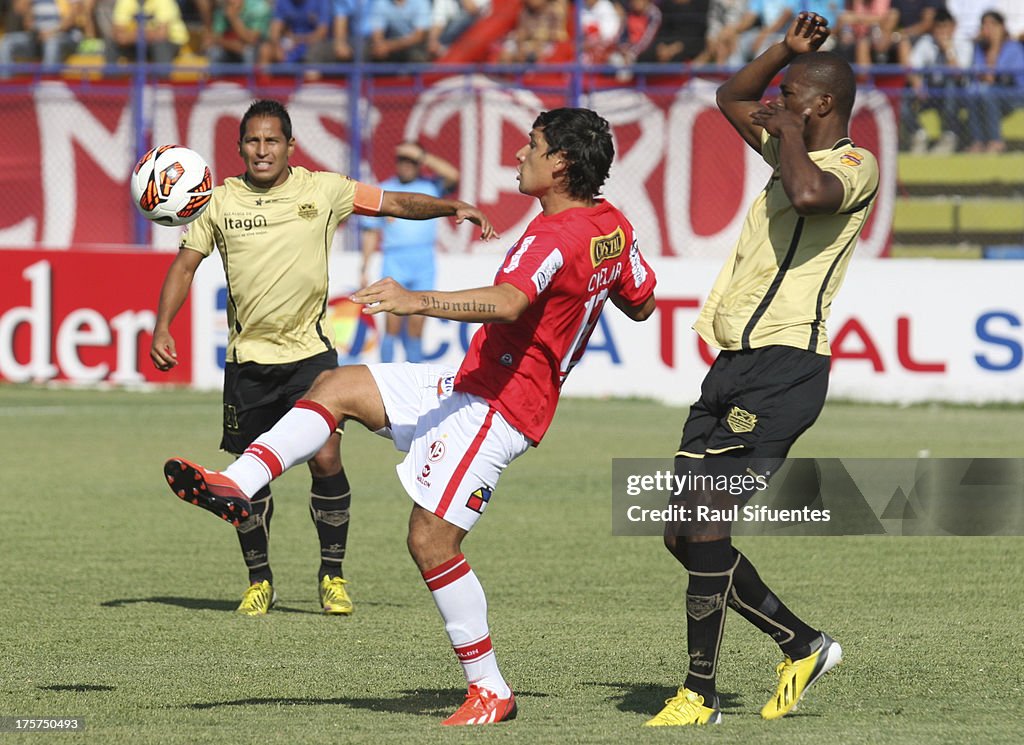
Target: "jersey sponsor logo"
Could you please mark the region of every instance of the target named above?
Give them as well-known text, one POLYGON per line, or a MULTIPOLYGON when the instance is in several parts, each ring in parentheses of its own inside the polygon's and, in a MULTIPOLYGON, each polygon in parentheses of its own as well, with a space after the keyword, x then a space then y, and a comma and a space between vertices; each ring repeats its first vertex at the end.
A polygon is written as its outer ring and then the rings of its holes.
POLYGON ((493 492, 491 488, 481 487, 472 492, 466 503, 466 507, 481 514, 486 507, 493 492))
POLYGON ((621 255, 625 247, 625 236, 621 227, 617 227, 613 233, 607 235, 596 237, 591 239, 590 251, 593 266, 596 267, 604 261, 611 260, 616 258, 621 255))
POLYGON ((453 394, 455 374, 450 374, 441 377, 438 379, 436 391, 439 399, 445 398, 453 394))
MULTIPOLYGON (((429 445, 428 452, 428 460, 431 462, 437 462, 443 459, 446 453, 446 444, 441 440, 435 440, 429 445)), ((424 468, 429 471, 429 465, 424 468)), ((424 477, 428 474, 424 473, 424 477)))
POLYGON ((535 272, 531 278, 535 286, 538 295, 542 294, 553 278, 558 271, 564 264, 564 260, 560 250, 556 248, 552 253, 547 256, 535 272))
POLYGON ((634 232, 634 239, 630 248, 630 253, 629 258, 631 271, 636 288, 640 287, 647 281, 647 270, 642 261, 638 243, 634 232))
POLYGON ((266 217, 262 215, 246 215, 242 217, 225 216, 223 220, 224 230, 225 233, 238 231, 245 232, 249 232, 257 228, 264 228, 268 226, 268 221, 266 217))
POLYGON ((518 268, 522 255, 526 252, 536 237, 531 235, 523 238, 518 247, 509 258, 506 266, 503 271, 510 274, 518 268))
POLYGON ((319 213, 318 209, 315 203, 300 203, 297 208, 298 216, 309 221, 316 218, 319 213))
POLYGON ((757 423, 757 415, 751 413, 742 409, 734 405, 727 415, 727 423, 732 432, 737 433, 748 433, 753 431, 757 423))
POLYGON ((857 167, 861 165, 863 158, 859 154, 852 152, 844 153, 840 158, 840 163, 850 166, 857 167))
POLYGON ((425 479, 430 476, 431 470, 431 466, 425 463, 421 471, 421 477, 425 479))

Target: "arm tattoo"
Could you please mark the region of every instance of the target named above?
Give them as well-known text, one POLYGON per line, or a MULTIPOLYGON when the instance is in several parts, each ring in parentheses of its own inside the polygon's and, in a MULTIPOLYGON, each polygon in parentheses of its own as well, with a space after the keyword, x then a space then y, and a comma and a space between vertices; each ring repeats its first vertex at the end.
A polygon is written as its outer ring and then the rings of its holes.
MULTIPOLYGON (((493 303, 482 303, 474 299, 462 302, 457 302, 443 301, 430 296, 429 300, 431 309, 446 312, 467 312, 491 315, 496 314, 497 310, 497 305, 493 303)), ((426 304, 428 298, 424 296, 424 304, 426 304)))
POLYGON ((420 220, 451 215, 455 213, 447 203, 423 195, 412 193, 395 194, 395 200, 398 207, 399 217, 406 219, 420 220))

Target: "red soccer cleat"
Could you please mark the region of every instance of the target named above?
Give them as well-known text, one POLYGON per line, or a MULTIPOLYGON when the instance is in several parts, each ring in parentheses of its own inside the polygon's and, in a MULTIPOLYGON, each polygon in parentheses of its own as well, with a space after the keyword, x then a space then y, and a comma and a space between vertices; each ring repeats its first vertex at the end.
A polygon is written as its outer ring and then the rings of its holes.
POLYGON ((164 467, 165 476, 170 487, 179 498, 209 511, 237 527, 243 521, 253 514, 250 501, 233 480, 221 473, 209 470, 183 459, 175 458, 167 461, 164 467))
POLYGON ((493 691, 471 684, 464 702, 455 713, 441 723, 445 726, 476 725, 488 724, 515 719, 517 713, 517 707, 514 695, 510 694, 509 698, 501 698, 493 691))

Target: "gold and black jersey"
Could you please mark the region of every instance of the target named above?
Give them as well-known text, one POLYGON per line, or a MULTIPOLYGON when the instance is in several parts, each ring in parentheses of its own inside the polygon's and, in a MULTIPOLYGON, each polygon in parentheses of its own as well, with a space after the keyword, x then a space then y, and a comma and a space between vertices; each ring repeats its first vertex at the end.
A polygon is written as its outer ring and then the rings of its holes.
POLYGON ((775 169, 768 183, 750 207, 738 241, 717 278, 694 328, 710 345, 726 350, 752 349, 773 345, 792 346, 825 355, 831 354, 825 327, 833 300, 845 276, 852 252, 868 217, 880 182, 876 157, 844 137, 832 149, 809 152, 809 157, 819 168, 838 177, 844 188, 844 200, 835 214, 799 216, 785 192, 780 176, 778 139, 762 133, 762 151, 765 161, 775 169))
POLYGON ((216 246, 222 261, 227 282, 227 313, 229 328, 227 361, 278 364, 298 361, 334 348, 333 330, 326 321, 328 294, 328 259, 336 227, 353 212, 358 182, 333 172, 315 172, 293 166, 286 182, 270 189, 256 188, 240 177, 229 178, 214 190, 209 208, 185 231, 179 246, 208 256, 216 246))

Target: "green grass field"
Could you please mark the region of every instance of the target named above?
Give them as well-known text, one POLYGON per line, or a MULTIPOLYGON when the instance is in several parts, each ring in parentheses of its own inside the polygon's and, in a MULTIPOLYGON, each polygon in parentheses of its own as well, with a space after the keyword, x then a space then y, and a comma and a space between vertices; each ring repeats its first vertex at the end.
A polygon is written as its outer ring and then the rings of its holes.
MULTIPOLYGON (((847 660, 809 693, 797 714, 778 722, 761 722, 757 711, 774 689, 777 648, 733 613, 727 624, 719 678, 726 720, 718 728, 650 730, 640 726, 680 684, 685 672, 684 575, 654 538, 615 538, 610 535, 611 457, 661 457, 673 451, 685 411, 646 401, 565 400, 545 443, 509 468, 485 518, 465 543, 466 553, 489 594, 492 632, 502 668, 521 701, 518 720, 481 731, 449 731, 438 722, 460 702, 465 686, 432 601, 403 545, 409 504, 392 471, 398 457, 390 443, 352 426, 344 444, 354 490, 353 525, 346 570, 357 606, 352 618, 321 617, 316 596, 317 545, 307 506, 308 474, 298 468, 278 482, 271 555, 281 604, 265 618, 247 619, 232 614, 246 581, 232 528, 173 497, 162 480, 161 464, 170 455, 185 455, 210 465, 226 465, 227 457, 217 451, 219 397, 179 391, 145 393, 51 390, 0 385, 0 716, 85 716, 87 730, 80 735, 0 734, 0 741, 86 740, 103 743, 668 743, 1018 743, 1024 720, 1021 538, 739 538, 740 545, 789 605, 842 641, 847 660)), ((880 407, 831 404, 793 455, 872 457, 1020 455, 1024 410, 1010 408, 880 407)))

